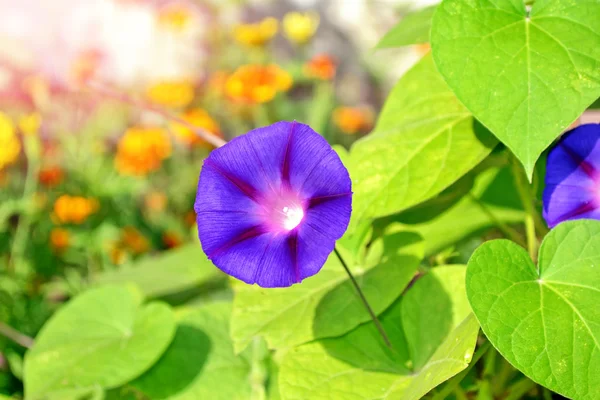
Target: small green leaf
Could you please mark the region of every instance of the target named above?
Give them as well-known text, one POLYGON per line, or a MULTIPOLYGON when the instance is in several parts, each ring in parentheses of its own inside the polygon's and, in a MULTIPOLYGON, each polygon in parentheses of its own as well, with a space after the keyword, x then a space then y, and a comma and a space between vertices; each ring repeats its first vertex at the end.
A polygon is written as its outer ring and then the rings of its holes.
POLYGON ((127 288, 118 286, 109 286, 88 291, 73 300, 63 307, 49 320, 35 340, 35 344, 25 355, 24 380, 27 399, 39 399, 58 391, 96 387, 111 388, 119 386, 137 377, 153 365, 170 343, 175 330, 175 318, 169 306, 156 302, 141 306, 139 296, 127 288))
POLYGON ((600 2, 596 0, 536 0, 528 13, 523 0, 483 0, 479 1, 445 0, 438 7, 433 19, 431 34, 432 51, 437 67, 456 95, 477 118, 508 146, 523 164, 530 178, 539 155, 589 106, 600 96, 600 2))
MULTIPOLYGON (((486 229, 502 224, 515 224, 523 221, 525 215, 514 185, 514 180, 509 167, 503 168, 490 168, 480 173, 475 179, 473 186, 466 196, 461 197, 459 201, 447 208, 441 207, 424 210, 420 206, 409 210, 382 222, 396 221, 386 227, 385 233, 404 231, 416 232, 423 237, 425 244, 425 256, 430 255, 486 229)), ((462 192, 463 188, 457 188, 462 192)))
POLYGON ((132 283, 141 289, 146 297, 160 297, 206 283, 224 275, 208 260, 198 243, 194 243, 163 253, 158 256, 149 256, 129 268, 124 268, 96 275, 93 279, 96 284, 111 284, 132 283))
POLYGON ((467 277, 467 294, 473 310, 489 340, 509 362, 534 381, 570 398, 583 399, 600 399, 600 307, 600 221, 579 220, 560 224, 545 237, 539 252, 539 265, 537 269, 525 250, 508 240, 496 240, 486 243, 476 250, 468 264, 467 277))
POLYGON ((249 399, 252 392, 250 377, 251 371, 251 349, 240 356, 234 355, 232 342, 229 337, 229 321, 231 310, 230 303, 218 302, 192 310, 181 318, 174 340, 160 360, 147 372, 130 384, 152 399, 169 399, 178 400, 209 399, 244 400, 249 399))
MULTIPOLYGON (((290 288, 274 289, 265 289, 240 283, 236 283, 232 320, 231 335, 234 341, 236 352, 243 350, 254 336, 264 336, 270 348, 280 348, 296 345, 320 338, 340 335, 349 331, 370 318, 342 266, 336 256, 332 254, 318 274, 290 288)), ((412 278, 423 256, 423 244, 419 236, 411 233, 402 233, 385 237, 373 243, 365 260, 360 264, 353 264, 349 266, 375 312, 379 313, 386 309, 402 292, 412 278)))
POLYGON ((351 400, 396 399, 410 400, 419 399, 433 388, 466 368, 471 359, 479 329, 477 322, 471 313, 466 297, 464 285, 465 268, 461 266, 437 267, 415 283, 405 296, 393 304, 381 317, 381 322, 390 339, 393 349, 389 349, 383 342, 372 322, 366 323, 341 337, 325 339, 291 349, 285 354, 281 367, 279 380, 282 399, 336 400, 341 398, 351 400))
POLYGON ((389 31, 385 35, 375 47, 379 49, 398 47, 429 42, 431 23, 432 18, 437 5, 433 5, 412 12, 403 17, 400 22, 389 31))
POLYGON ((431 198, 460 178, 489 154, 497 142, 490 133, 474 121, 473 117, 452 93, 435 68, 431 56, 426 56, 401 79, 391 93, 383 109, 374 132, 357 142, 352 148, 350 168, 354 193, 352 226, 362 220, 396 213, 431 198))

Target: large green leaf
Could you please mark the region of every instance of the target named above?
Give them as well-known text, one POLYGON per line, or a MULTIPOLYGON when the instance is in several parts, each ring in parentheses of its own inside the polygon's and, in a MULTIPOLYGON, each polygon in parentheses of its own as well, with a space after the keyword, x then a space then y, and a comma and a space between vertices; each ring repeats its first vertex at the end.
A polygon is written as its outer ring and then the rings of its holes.
MULTIPOLYGON (((265 289, 240 283, 235 284, 234 306, 232 316, 231 335, 234 341, 236 352, 242 351, 255 336, 263 336, 271 349, 292 346, 320 338, 340 335, 349 331, 370 318, 341 264, 335 255, 331 255, 319 273, 292 287, 279 289, 265 289)), ((382 238, 373 243, 365 260, 349 266, 375 312, 379 313, 386 309, 402 292, 414 275, 419 263, 423 256, 423 244, 419 236, 411 233, 399 233, 382 238)))
POLYGON ((540 154, 591 104, 600 96, 600 0, 536 0, 528 14, 523 0, 444 0, 437 9, 432 22, 431 41, 436 65, 456 95, 478 119, 512 150, 522 163, 530 177, 540 154))
POLYGON ((229 337, 229 322, 231 310, 231 303, 219 302, 192 310, 180 319, 176 335, 171 345, 157 364, 131 384, 151 399, 174 399, 183 400, 187 399, 244 400, 251 398, 252 384, 250 378, 252 366, 251 360, 252 348, 239 356, 234 355, 232 342, 229 337))
POLYGON ((434 196, 464 175, 490 153, 496 142, 492 135, 474 120, 472 116, 456 98, 435 68, 431 56, 426 56, 400 80, 389 96, 373 133, 358 141, 351 150, 350 174, 353 180, 353 224, 363 219, 383 216, 399 212, 434 196))
POLYGON ((199 243, 194 243, 163 253, 157 256, 150 256, 140 261, 131 267, 107 272, 94 276, 93 281, 98 284, 119 283, 132 283, 139 287, 147 297, 159 297, 197 286, 223 276, 221 272, 207 259, 199 243))
POLYGON ((42 329, 35 341, 35 345, 26 353, 24 373, 26 399, 42 399, 55 392, 96 387, 110 388, 119 386, 137 377, 153 365, 170 343, 175 330, 175 318, 169 306, 157 302, 141 305, 139 295, 125 287, 109 286, 88 291, 71 301, 57 312, 42 329))
POLYGON ((385 233, 390 233, 404 231, 415 232, 423 237, 425 245, 425 254, 430 255, 446 248, 465 238, 501 224, 513 224, 522 222, 525 214, 522 209, 521 203, 516 191, 510 168, 497 168, 493 167, 482 172, 475 178, 472 188, 464 195, 464 189, 458 187, 453 189, 459 192, 460 197, 458 201, 445 208, 443 202, 441 207, 416 207, 392 218, 381 220, 376 223, 389 224, 385 229, 385 233))
POLYGON ((476 250, 468 264, 467 279, 467 291, 469 300, 486 336, 507 360, 533 380, 567 397, 579 399, 600 399, 600 282, 600 221, 580 220, 560 224, 546 236, 540 248, 538 270, 524 249, 507 240, 496 240, 486 243, 476 250))
POLYGON ((394 303, 381 317, 381 322, 392 343, 393 349, 389 349, 382 341, 373 323, 365 323, 342 337, 325 339, 291 349, 285 356, 281 366, 279 380, 282 399, 338 400, 419 399, 436 386, 466 368, 472 357, 479 328, 476 320, 471 313, 466 297, 464 285, 465 268, 461 266, 437 267, 415 283, 403 298, 394 303))
POLYGON ((431 22, 434 12, 437 6, 433 5, 410 13, 403 17, 400 22, 389 31, 386 34, 377 45, 376 48, 391 48, 424 43, 428 43, 430 34, 431 22))

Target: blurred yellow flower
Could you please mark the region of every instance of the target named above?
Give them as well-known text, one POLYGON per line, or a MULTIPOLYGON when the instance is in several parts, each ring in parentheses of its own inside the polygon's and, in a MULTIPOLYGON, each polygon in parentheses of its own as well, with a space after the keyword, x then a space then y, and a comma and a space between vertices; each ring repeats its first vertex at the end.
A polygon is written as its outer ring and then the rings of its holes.
POLYGON ((171 144, 167 135, 163 129, 157 128, 133 127, 128 129, 120 140, 117 146, 117 154, 115 160, 115 167, 121 174, 126 175, 142 176, 159 168, 163 160, 169 157, 171 153, 171 144))
POLYGON ((361 132, 365 132, 372 128, 374 115, 370 109, 363 107, 337 107, 333 113, 333 119, 334 123, 343 133, 351 135, 361 132))
POLYGON ((0 169, 1 169, 15 162, 17 159, 21 149, 20 141, 15 133, 15 128, 10 118, 0 111, 0 169))
POLYGON ((291 87, 293 82, 290 74, 276 65, 272 64, 267 66, 257 65, 247 65, 239 67, 227 80, 225 89, 228 96, 233 100, 249 103, 265 103, 270 101, 275 97, 277 93, 286 91, 291 87))
POLYGON ((70 233, 66 229, 60 228, 53 228, 50 233, 50 243, 53 250, 57 253, 63 252, 70 244, 70 233))
POLYGON ((19 128, 23 134, 27 135, 36 134, 39 130, 42 121, 40 113, 34 112, 33 113, 24 115, 19 118, 18 124, 19 128))
POLYGON ((268 17, 257 23, 240 24, 234 27, 233 32, 233 36, 238 43, 252 47, 260 47, 266 45, 276 34, 278 30, 278 21, 274 18, 268 17))
POLYGON ((193 14, 189 8, 181 4, 172 4, 174 5, 169 5, 159 10, 158 15, 158 23, 163 26, 170 28, 176 31, 181 31, 185 29, 193 18, 193 14))
POLYGON ((54 216, 59 223, 68 223, 81 224, 92 214, 96 212, 98 208, 98 204, 97 200, 91 198, 87 198, 79 196, 62 195, 54 202, 54 216))
POLYGON ((186 80, 180 81, 165 81, 159 82, 151 86, 147 90, 147 98, 152 102, 166 107, 179 108, 189 105, 194 100, 194 88, 191 82, 186 80))
MULTIPOLYGON (((204 110, 200 108, 196 108, 187 111, 182 115, 182 119, 194 126, 201 128, 217 136, 222 137, 218 123, 204 110)), ((203 145, 210 148, 212 146, 199 136, 190 128, 178 122, 172 122, 170 125, 170 129, 178 140, 188 145, 203 145)))
POLYGON ((297 44, 305 44, 313 37, 319 25, 320 19, 318 14, 309 12, 308 13, 290 12, 283 17, 283 29, 287 38, 291 41, 297 44))
POLYGON ((334 59, 330 56, 326 54, 321 54, 313 57, 310 61, 305 64, 304 68, 304 72, 308 77, 313 78, 324 80, 332 80, 336 73, 336 63, 334 59))

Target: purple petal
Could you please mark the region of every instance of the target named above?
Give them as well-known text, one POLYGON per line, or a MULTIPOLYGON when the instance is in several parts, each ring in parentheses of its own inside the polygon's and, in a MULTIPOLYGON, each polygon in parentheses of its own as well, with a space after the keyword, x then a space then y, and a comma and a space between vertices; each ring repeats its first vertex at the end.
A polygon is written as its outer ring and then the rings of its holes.
POLYGON ((293 239, 288 235, 283 235, 275 233, 268 233, 236 243, 226 251, 218 253, 212 260, 221 270, 249 284, 257 283, 260 287, 286 287, 301 281, 296 260, 296 251, 292 243, 293 239))
POLYGON ((600 206, 600 124, 585 124, 567 132, 549 153, 547 163, 545 180, 546 184, 543 195, 544 217, 549 226, 552 227, 563 221, 572 219, 589 218, 600 219, 600 214, 597 210, 600 206))
POLYGON ((197 213, 198 233, 204 251, 214 264, 227 273, 250 284, 255 283, 264 287, 277 287, 288 286, 318 272, 333 249, 336 240, 342 236, 348 225, 351 209, 351 182, 347 171, 337 155, 323 138, 306 125, 295 122, 280 122, 270 126, 254 130, 233 140, 223 147, 212 152, 205 162, 199 181, 195 209, 197 213))

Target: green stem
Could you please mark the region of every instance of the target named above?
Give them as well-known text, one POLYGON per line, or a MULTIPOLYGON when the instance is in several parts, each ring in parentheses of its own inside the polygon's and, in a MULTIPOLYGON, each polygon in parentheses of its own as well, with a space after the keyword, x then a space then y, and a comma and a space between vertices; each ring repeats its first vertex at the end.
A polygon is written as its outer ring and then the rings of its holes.
POLYGON ((28 164, 23 194, 22 198, 27 205, 25 211, 22 213, 17 226, 11 250, 11 254, 10 258, 12 265, 15 270, 20 266, 25 252, 31 223, 31 210, 30 208, 33 196, 37 189, 38 182, 37 177, 40 167, 40 146, 37 134, 24 135, 24 149, 28 164))
POLYGON ((32 338, 21 333, 13 328, 9 326, 4 323, 0 322, 0 335, 4 336, 19 345, 26 348, 30 348, 33 346, 34 342, 32 338))
POLYGON ((494 396, 499 396, 504 390, 506 383, 511 380, 514 375, 516 371, 512 365, 505 360, 506 359, 501 358, 502 364, 498 373, 493 376, 492 381, 492 392, 494 396))
POLYGON ((370 306, 365 296, 357 282, 348 267, 343 258, 336 247, 334 247, 334 251, 340 262, 348 275, 358 294, 361 300, 369 314, 376 327, 383 339, 386 345, 390 348, 392 348, 391 343, 383 327, 378 319, 376 315, 370 306))
POLYGON ((507 395, 504 399, 507 400, 517 400, 522 399, 524 395, 534 388, 536 387, 536 383, 527 378, 523 378, 513 385, 510 388, 507 395))
POLYGON ((485 343, 478 348, 473 357, 467 368, 455 376, 446 383, 440 392, 436 393, 432 398, 432 400, 441 400, 445 399, 449 396, 481 358, 491 347, 490 341, 486 341, 485 343))
POLYGON ((498 219, 485 204, 478 199, 470 193, 466 194, 471 200, 475 202, 486 215, 497 227, 507 237, 511 240, 523 246, 527 245, 526 244, 525 240, 517 231, 498 219))
POLYGON ((525 217, 525 230, 527 242, 527 247, 530 257, 535 261, 537 257, 537 246, 538 246, 535 228, 535 220, 538 213, 534 206, 535 199, 531 191, 531 187, 527 181, 524 173, 517 159, 513 159, 512 168, 518 193, 526 214, 525 217))

